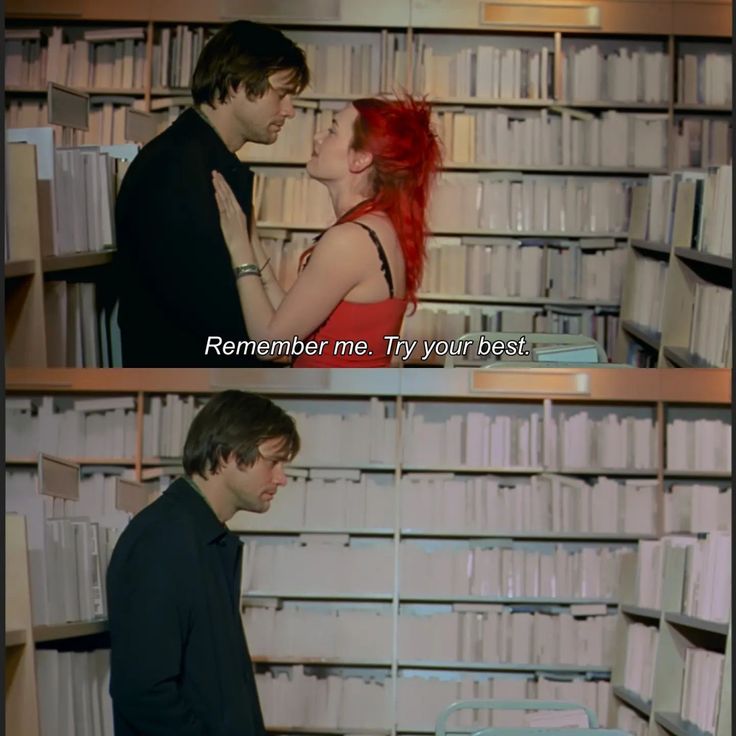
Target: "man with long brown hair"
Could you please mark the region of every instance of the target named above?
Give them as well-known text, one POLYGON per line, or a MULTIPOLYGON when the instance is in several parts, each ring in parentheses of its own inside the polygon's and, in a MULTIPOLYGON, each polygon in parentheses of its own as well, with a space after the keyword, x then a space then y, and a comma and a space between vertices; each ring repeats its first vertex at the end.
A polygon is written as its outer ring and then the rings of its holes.
POLYGON ((116 736, 264 736, 265 732, 252 665, 240 619, 240 591, 242 544, 224 525, 238 510, 266 513, 280 487, 286 483, 284 465, 299 451, 299 438, 293 419, 266 397, 230 390, 214 396, 195 418, 187 435, 183 452, 184 477, 173 482, 162 496, 134 517, 117 541, 107 574, 107 587, 111 652, 111 691, 116 736))
POLYGON ((213 169, 227 180, 250 221, 252 205, 252 173, 235 155, 245 142, 274 143, 287 119, 294 116, 292 97, 306 87, 310 78, 303 51, 274 27, 238 20, 221 28, 206 44, 196 64, 192 84, 193 107, 187 110, 165 131, 145 146, 131 163, 121 186, 116 208, 117 258, 115 272, 120 303, 119 314, 123 365, 141 367, 186 367, 218 365, 264 365, 253 358, 224 359, 204 352, 210 334, 237 342, 248 339, 238 296, 235 273, 222 237, 211 181, 213 169))

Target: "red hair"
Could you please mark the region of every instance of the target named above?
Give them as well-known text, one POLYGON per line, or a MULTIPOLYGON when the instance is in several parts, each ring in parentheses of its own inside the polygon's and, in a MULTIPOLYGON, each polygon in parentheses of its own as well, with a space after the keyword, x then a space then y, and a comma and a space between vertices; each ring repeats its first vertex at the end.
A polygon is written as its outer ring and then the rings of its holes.
POLYGON ((373 157, 372 196, 338 221, 351 221, 371 211, 384 211, 395 228, 405 264, 407 298, 416 306, 416 293, 421 282, 426 256, 426 242, 427 229, 426 214, 430 188, 441 162, 439 143, 430 123, 430 106, 424 99, 416 100, 407 95, 396 101, 377 98, 363 98, 352 102, 359 114, 354 124, 352 149, 370 152, 373 157))

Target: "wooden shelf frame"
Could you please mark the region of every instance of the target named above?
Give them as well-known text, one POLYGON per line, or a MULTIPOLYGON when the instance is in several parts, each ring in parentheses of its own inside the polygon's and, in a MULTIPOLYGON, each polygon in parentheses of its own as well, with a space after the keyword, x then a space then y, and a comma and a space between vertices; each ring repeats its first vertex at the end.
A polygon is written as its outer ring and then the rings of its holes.
POLYGON ((99 634, 108 631, 108 622, 105 620, 97 620, 93 621, 83 621, 52 625, 42 625, 34 626, 33 631, 33 635, 35 643, 59 642, 82 638, 99 634))
POLYGON ((651 702, 643 699, 637 694, 620 686, 613 686, 613 692, 614 696, 634 709, 642 716, 648 720, 651 715, 651 702))

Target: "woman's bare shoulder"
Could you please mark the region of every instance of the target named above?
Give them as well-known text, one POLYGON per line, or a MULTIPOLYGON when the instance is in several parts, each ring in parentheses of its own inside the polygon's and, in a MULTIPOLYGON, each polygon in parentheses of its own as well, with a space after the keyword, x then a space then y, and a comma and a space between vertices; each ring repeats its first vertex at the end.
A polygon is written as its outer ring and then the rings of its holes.
POLYGON ((369 221, 361 217, 356 220, 337 224, 331 227, 320 237, 317 250, 321 248, 323 252, 341 247, 352 246, 363 246, 367 249, 374 249, 370 235, 362 225, 366 225, 378 234, 379 240, 384 238, 383 227, 379 233, 379 228, 374 221, 369 221))

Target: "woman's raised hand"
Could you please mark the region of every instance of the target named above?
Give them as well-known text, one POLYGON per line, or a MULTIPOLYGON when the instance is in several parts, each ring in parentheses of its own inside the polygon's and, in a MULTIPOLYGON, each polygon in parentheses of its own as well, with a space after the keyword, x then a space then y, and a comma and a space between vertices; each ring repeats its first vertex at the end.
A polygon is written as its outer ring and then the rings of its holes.
POLYGON ((249 237, 245 215, 230 187, 222 175, 219 172, 212 170, 212 178, 223 236, 228 248, 233 264, 237 265, 249 261, 253 261, 253 252, 249 237))

